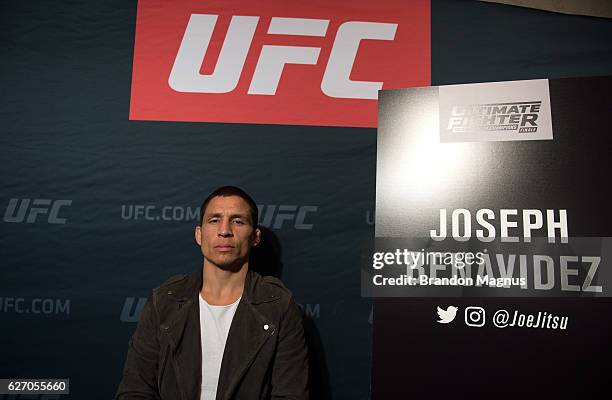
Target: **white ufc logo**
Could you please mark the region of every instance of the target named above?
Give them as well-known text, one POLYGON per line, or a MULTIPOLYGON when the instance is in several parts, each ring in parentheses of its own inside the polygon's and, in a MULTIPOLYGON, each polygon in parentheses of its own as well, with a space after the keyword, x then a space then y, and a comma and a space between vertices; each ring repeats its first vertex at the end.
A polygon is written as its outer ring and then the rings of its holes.
MULTIPOLYGON (((237 85, 260 18, 255 16, 233 16, 231 21, 215 67, 212 74, 201 74, 200 69, 206 53, 218 16, 203 14, 192 14, 190 18, 168 80, 169 85, 174 91, 192 93, 227 93, 233 91, 237 85)), ((394 40, 397 24, 353 21, 342 23, 338 29, 320 87, 325 95, 336 98, 369 99, 377 99, 378 91, 383 87, 383 82, 349 80, 361 39, 394 40)), ((276 93, 285 64, 316 65, 321 48, 316 47, 263 45, 247 94, 272 95, 276 93)), ((330 20, 319 19, 288 18, 272 17, 267 34, 325 37, 330 20)))

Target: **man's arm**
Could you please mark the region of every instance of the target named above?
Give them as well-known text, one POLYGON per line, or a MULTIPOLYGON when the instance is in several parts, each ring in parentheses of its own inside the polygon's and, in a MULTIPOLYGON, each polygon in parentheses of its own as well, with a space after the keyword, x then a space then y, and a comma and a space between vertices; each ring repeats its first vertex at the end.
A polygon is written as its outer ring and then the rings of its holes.
POLYGON ((292 296, 287 309, 280 322, 279 333, 279 342, 276 354, 272 373, 271 392, 271 399, 278 399, 308 400, 308 356, 301 313, 292 296))
POLYGON ((142 311, 136 330, 129 341, 127 356, 123 372, 123 376, 118 388, 116 396, 117 400, 157 400, 161 398, 158 392, 157 373, 157 368, 159 348, 158 335, 157 331, 159 326, 157 314, 153 300, 153 294, 150 295, 142 311))

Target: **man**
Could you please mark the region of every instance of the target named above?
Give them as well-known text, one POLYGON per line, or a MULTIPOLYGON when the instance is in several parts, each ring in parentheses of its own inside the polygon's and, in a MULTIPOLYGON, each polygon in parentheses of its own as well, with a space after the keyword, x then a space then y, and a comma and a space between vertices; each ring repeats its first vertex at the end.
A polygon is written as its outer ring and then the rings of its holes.
POLYGON ((277 278, 263 277, 249 269, 249 251, 261 241, 261 231, 257 227, 258 213, 257 206, 248 194, 236 187, 226 186, 212 192, 202 204, 200 224, 195 228, 195 238, 204 256, 203 265, 190 275, 171 278, 153 291, 144 307, 135 332, 130 340, 122 379, 117 392, 117 400, 142 399, 192 400, 308 399, 308 361, 301 314, 291 294, 277 278))

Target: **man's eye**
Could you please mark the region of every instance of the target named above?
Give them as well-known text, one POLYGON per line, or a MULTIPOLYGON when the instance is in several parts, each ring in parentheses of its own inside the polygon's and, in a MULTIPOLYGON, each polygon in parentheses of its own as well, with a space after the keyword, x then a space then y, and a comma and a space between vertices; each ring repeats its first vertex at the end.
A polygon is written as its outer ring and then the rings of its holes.
POLYGON ((234 220, 234 224, 235 223, 239 225, 243 225, 244 223, 244 221, 239 219, 235 219, 237 220, 234 220))
POLYGON ((207 221, 210 223, 216 223, 220 220, 217 218, 212 218, 207 221))

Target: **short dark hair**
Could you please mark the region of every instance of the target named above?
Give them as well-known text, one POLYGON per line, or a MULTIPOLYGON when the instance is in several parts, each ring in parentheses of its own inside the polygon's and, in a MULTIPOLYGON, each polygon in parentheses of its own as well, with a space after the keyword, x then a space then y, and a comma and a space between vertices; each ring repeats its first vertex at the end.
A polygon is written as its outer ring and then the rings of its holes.
POLYGON ((246 192, 239 188, 234 186, 224 186, 216 189, 204 200, 200 208, 200 218, 199 225, 201 225, 203 220, 205 211, 208 204, 213 198, 220 196, 222 197, 235 196, 241 197, 242 199, 246 201, 250 209, 252 224, 253 227, 256 228, 258 224, 258 209, 256 204, 254 201, 246 192))

